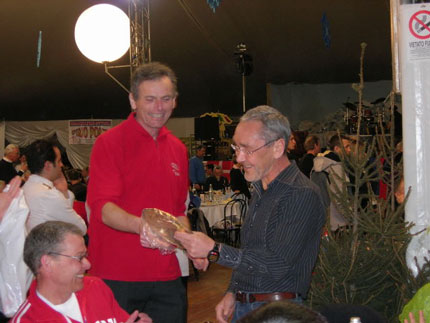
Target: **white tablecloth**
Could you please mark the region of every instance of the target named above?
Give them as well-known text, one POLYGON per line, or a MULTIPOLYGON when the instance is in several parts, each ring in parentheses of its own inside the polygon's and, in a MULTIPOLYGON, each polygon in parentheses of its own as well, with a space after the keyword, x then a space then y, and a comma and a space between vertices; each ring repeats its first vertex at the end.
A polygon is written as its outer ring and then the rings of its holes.
MULTIPOLYGON (((224 217, 224 209, 226 204, 225 203, 215 204, 209 204, 201 203, 203 204, 199 207, 203 212, 208 222, 211 227, 217 222, 223 219, 224 217)), ((239 215, 240 211, 239 204, 235 203, 233 207, 233 212, 234 212, 235 215, 239 215)), ((230 205, 227 210, 227 216, 231 215, 231 209, 230 205)))

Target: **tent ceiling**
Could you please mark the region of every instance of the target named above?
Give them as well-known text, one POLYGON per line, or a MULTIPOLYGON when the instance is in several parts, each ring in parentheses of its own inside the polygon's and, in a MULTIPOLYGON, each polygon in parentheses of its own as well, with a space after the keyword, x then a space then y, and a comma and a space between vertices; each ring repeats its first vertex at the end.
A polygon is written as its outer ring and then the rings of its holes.
MULTIPOLYGON (((242 107, 241 77, 235 67, 233 54, 238 43, 245 42, 254 60, 254 72, 247 79, 247 107, 266 103, 266 82, 279 84, 288 82, 321 83, 358 82, 360 43, 366 41, 365 79, 369 81, 391 79, 390 25, 389 0, 342 0, 304 1, 282 0, 223 0, 214 14, 205 0, 151 0, 151 20, 152 58, 170 65, 178 73, 180 98, 174 116, 195 116, 211 110, 240 116, 242 107), (331 35, 331 48, 324 47, 321 20, 324 12, 327 16, 331 35)), ((129 113, 128 95, 106 75, 102 65, 91 62, 80 53, 75 44, 73 36, 75 22, 83 10, 102 1, 89 0, 1 0, 0 5, 0 36, 2 40, 0 94, 2 116, 7 120, 47 120, 77 118, 121 118, 129 113), (40 67, 36 67, 38 32, 42 31, 42 47, 40 67)), ((103 1, 114 4, 127 11, 127 0, 103 1)), ((127 83, 128 70, 115 71, 120 79, 127 83)), ((126 56, 118 64, 128 63, 126 56)))

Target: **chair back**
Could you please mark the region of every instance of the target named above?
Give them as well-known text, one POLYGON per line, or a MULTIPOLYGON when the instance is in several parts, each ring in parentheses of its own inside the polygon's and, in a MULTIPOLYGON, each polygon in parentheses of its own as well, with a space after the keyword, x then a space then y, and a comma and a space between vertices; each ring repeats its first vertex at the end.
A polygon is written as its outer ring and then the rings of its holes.
POLYGON ((192 208, 187 212, 187 216, 190 222, 191 228, 193 231, 197 231, 205 233, 207 235, 212 238, 213 236, 212 231, 206 218, 203 211, 201 209, 197 208, 192 208))

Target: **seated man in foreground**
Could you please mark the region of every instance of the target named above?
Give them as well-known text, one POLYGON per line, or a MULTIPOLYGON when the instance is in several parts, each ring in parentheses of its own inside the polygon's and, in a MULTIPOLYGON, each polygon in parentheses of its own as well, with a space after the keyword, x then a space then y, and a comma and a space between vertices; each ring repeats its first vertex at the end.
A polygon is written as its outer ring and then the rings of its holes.
POLYGON ((57 221, 49 221, 38 225, 27 236, 24 247, 24 260, 37 279, 31 285, 28 298, 20 307, 11 321, 12 323, 27 322, 67 322, 72 323, 83 322, 87 323, 104 322, 121 323, 119 322, 131 323, 136 321, 142 323, 149 323, 153 321, 145 314, 134 311, 131 316, 121 308, 115 300, 111 291, 100 278, 85 276, 85 272, 89 269, 91 265, 86 257, 87 253, 81 230, 73 224, 57 221))

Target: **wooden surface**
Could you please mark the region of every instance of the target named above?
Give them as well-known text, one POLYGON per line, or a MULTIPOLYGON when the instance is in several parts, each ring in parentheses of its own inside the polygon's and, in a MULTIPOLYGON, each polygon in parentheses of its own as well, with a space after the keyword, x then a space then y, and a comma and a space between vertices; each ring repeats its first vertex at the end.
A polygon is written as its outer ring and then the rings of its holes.
POLYGON ((209 322, 216 323, 215 307, 222 298, 228 286, 231 276, 231 269, 215 264, 211 264, 207 272, 200 272, 198 282, 192 274, 189 278, 188 283, 188 323, 200 323, 209 322))

